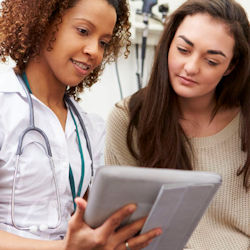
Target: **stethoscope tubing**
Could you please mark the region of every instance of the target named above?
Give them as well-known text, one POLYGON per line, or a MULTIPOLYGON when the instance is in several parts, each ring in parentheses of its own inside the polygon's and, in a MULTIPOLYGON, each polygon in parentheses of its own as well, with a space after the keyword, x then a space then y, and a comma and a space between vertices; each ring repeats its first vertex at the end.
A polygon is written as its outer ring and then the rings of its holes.
POLYGON ((67 94, 66 96, 65 94, 64 98, 65 100, 76 115, 78 119, 80 124, 83 131, 86 142, 86 146, 91 160, 91 180, 89 185, 91 185, 93 178, 94 174, 93 159, 92 151, 89 137, 87 132, 86 127, 79 112, 67 94))
MULTIPOLYGON (((19 230, 27 230, 35 232, 38 230, 43 231, 49 229, 55 229, 59 227, 61 223, 62 219, 61 203, 58 185, 55 172, 55 167, 52 155, 52 152, 48 138, 44 131, 39 128, 35 126, 34 118, 34 114, 33 103, 31 96, 27 87, 20 76, 17 76, 20 83, 23 88, 28 99, 29 109, 29 118, 30 123, 28 127, 23 131, 19 137, 18 145, 16 153, 15 167, 13 176, 13 180, 11 198, 11 220, 14 227, 19 230), (19 170, 19 160, 22 153, 23 140, 28 133, 34 131, 41 135, 45 143, 46 147, 43 147, 48 157, 55 187, 57 206, 58 219, 55 226, 50 226, 42 224, 39 227, 35 225, 27 226, 18 226, 15 221, 15 194, 16 182, 17 174, 19 170)), ((91 162, 91 171, 90 186, 94 175, 93 162, 93 158, 91 148, 90 141, 85 125, 79 112, 73 103, 70 99, 66 94, 64 98, 69 107, 76 115, 82 128, 91 162)))

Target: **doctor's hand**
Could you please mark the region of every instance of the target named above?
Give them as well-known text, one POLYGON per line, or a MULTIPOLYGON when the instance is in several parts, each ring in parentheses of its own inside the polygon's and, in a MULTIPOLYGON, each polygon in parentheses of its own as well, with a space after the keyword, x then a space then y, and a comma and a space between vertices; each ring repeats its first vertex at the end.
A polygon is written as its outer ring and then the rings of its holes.
POLYGON ((130 250, 134 250, 141 249, 147 246, 152 240, 152 239, 161 234, 161 229, 154 229, 144 234, 137 236, 133 236, 141 230, 146 218, 138 220, 131 224, 125 226, 117 230, 121 223, 125 218, 133 213, 136 209, 136 205, 133 204, 127 205, 120 209, 111 216, 99 227, 95 229, 88 226, 83 220, 83 216, 87 203, 84 199, 80 198, 76 198, 75 201, 77 205, 77 209, 75 213, 72 217, 69 222, 68 229, 66 236, 64 240, 64 250, 126 250, 126 242, 128 242, 130 250))

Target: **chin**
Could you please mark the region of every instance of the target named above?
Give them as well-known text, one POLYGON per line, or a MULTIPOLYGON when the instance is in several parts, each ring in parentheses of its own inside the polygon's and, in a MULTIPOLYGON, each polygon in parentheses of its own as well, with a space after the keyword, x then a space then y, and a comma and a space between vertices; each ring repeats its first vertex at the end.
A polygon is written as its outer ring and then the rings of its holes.
POLYGON ((175 92, 178 97, 188 99, 195 98, 198 96, 194 95, 194 93, 189 93, 182 91, 175 91, 175 92))
POLYGON ((75 87, 79 85, 81 83, 82 83, 84 79, 78 79, 80 78, 76 79, 75 79, 67 82, 67 86, 71 87, 75 87))

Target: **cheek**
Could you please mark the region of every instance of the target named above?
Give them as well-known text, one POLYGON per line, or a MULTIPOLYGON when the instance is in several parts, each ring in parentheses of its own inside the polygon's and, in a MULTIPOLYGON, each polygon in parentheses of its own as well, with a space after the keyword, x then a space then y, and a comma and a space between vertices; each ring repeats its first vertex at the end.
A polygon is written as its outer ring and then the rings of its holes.
POLYGON ((103 50, 100 50, 98 53, 98 54, 95 61, 95 68, 99 66, 102 62, 103 60, 104 54, 103 50))
POLYGON ((223 77, 224 75, 224 70, 219 70, 216 72, 217 71, 209 72, 205 72, 207 73, 203 75, 204 79, 204 81, 206 81, 209 85, 214 86, 216 87, 223 77))
POLYGON ((169 53, 168 60, 168 69, 170 77, 174 75, 178 69, 178 63, 176 59, 174 59, 174 56, 173 58, 172 53, 169 53))
POLYGON ((55 50, 51 49, 53 50, 49 51, 45 54, 45 58, 49 66, 53 69, 53 68, 55 69, 61 67, 60 64, 61 66, 62 59, 60 53, 57 53, 55 50))
POLYGON ((170 76, 172 75, 172 77, 174 73, 178 73, 177 72, 180 68, 180 62, 178 56, 178 55, 175 50, 173 46, 174 45, 170 46, 168 57, 168 68, 170 76))
POLYGON ((101 54, 100 52, 100 56, 99 54, 97 61, 97 66, 98 66, 102 63, 104 55, 103 51, 101 54))

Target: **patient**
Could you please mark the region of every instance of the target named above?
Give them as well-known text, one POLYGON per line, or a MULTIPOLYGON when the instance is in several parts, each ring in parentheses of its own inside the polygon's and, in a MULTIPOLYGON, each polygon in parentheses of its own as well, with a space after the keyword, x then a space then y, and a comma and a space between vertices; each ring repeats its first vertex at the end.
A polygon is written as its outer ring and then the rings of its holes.
POLYGON ((115 106, 108 120, 105 159, 107 165, 124 165, 143 166, 155 168, 170 168, 188 170, 210 171, 218 173, 222 176, 223 183, 190 239, 187 248, 195 250, 247 250, 250 246, 250 196, 248 191, 250 186, 250 76, 250 32, 248 18, 243 8, 234 0, 188 0, 169 17, 157 49, 151 75, 147 86, 119 103, 115 106))

